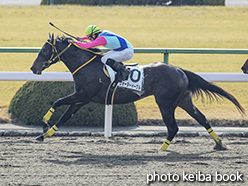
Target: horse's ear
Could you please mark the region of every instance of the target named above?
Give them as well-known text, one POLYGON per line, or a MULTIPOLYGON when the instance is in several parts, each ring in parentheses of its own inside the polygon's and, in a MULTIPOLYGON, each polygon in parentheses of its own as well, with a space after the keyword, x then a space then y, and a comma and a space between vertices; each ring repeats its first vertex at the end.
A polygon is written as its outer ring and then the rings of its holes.
POLYGON ((51 34, 49 32, 49 39, 51 39, 51 34))
POLYGON ((54 33, 53 33, 51 38, 51 42, 55 41, 54 40, 54 33))

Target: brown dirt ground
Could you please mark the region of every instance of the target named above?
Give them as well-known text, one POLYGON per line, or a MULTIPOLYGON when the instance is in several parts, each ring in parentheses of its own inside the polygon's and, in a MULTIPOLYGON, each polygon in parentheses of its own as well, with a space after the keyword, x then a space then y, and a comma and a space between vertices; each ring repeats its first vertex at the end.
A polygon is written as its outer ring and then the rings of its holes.
POLYGON ((147 185, 147 179, 154 179, 154 172, 157 174, 156 181, 150 182, 150 185, 246 185, 248 172, 247 166, 248 162, 248 138, 234 137, 223 137, 223 143, 227 146, 228 150, 224 151, 213 151, 214 143, 210 137, 175 137, 172 143, 166 151, 158 151, 163 142, 163 137, 116 137, 110 138, 87 136, 89 137, 54 137, 47 139, 42 143, 37 142, 31 137, 0 137, 0 185, 38 185, 55 185, 64 186, 73 185, 77 186, 82 185, 100 186, 109 185, 147 185), (238 179, 237 173, 243 181, 227 182, 216 182, 216 171, 227 179, 238 179), (197 175, 204 174, 208 181, 203 182, 197 181, 190 181, 189 175, 192 174, 193 180, 200 179, 197 175), (180 178, 179 181, 168 181, 169 174, 174 175, 174 179, 180 178), (165 181, 165 175, 167 175, 167 181, 165 181), (158 181, 158 177, 163 180, 158 181))

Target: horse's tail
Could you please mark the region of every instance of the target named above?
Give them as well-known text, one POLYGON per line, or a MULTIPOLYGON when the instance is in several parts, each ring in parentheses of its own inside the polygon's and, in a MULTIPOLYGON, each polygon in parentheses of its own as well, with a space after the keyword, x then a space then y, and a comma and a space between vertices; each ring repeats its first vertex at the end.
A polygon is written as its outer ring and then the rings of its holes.
POLYGON ((189 90, 191 91, 193 95, 200 96, 203 98, 203 91, 210 100, 211 101, 215 100, 219 101, 221 97, 222 98, 224 97, 232 102, 237 108, 240 113, 245 115, 245 109, 243 108, 235 97, 221 88, 207 81, 198 75, 194 73, 187 70, 182 69, 184 73, 185 73, 189 80, 189 84, 188 89, 189 90))

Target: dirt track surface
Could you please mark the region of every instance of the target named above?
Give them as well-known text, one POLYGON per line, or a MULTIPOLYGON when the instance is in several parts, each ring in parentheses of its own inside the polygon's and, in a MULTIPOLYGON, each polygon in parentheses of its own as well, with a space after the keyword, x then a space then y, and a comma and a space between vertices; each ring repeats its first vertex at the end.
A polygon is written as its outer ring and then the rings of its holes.
POLYGON ((115 185, 119 186, 126 185, 147 185, 147 181, 152 185, 248 185, 247 181, 248 171, 247 167, 248 161, 248 138, 234 137, 227 137, 223 138, 223 143, 227 146, 228 150, 224 151, 213 151, 214 143, 210 137, 176 137, 166 151, 158 151, 164 140, 162 137, 115 137, 111 138, 97 137, 89 136, 91 137, 54 137, 47 139, 42 143, 37 142, 31 137, 0 137, 0 185, 48 185, 69 186, 89 185, 94 186, 115 185), (215 179, 221 179, 222 176, 226 181, 228 178, 234 180, 228 182, 224 181, 220 182, 215 179), (205 182, 199 181, 205 178, 205 182))

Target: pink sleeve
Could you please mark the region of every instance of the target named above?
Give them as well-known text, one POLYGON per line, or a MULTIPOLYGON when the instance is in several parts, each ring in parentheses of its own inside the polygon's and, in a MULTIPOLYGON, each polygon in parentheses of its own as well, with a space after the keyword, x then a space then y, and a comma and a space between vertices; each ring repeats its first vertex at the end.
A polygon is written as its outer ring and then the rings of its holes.
POLYGON ((99 37, 95 40, 91 42, 87 43, 83 43, 78 41, 75 41, 75 45, 76 43, 79 47, 84 48, 90 48, 98 46, 105 45, 107 44, 107 40, 103 37, 99 36, 101 37, 99 37))
POLYGON ((89 37, 85 36, 80 39, 84 40, 87 40, 88 38, 89 37))

